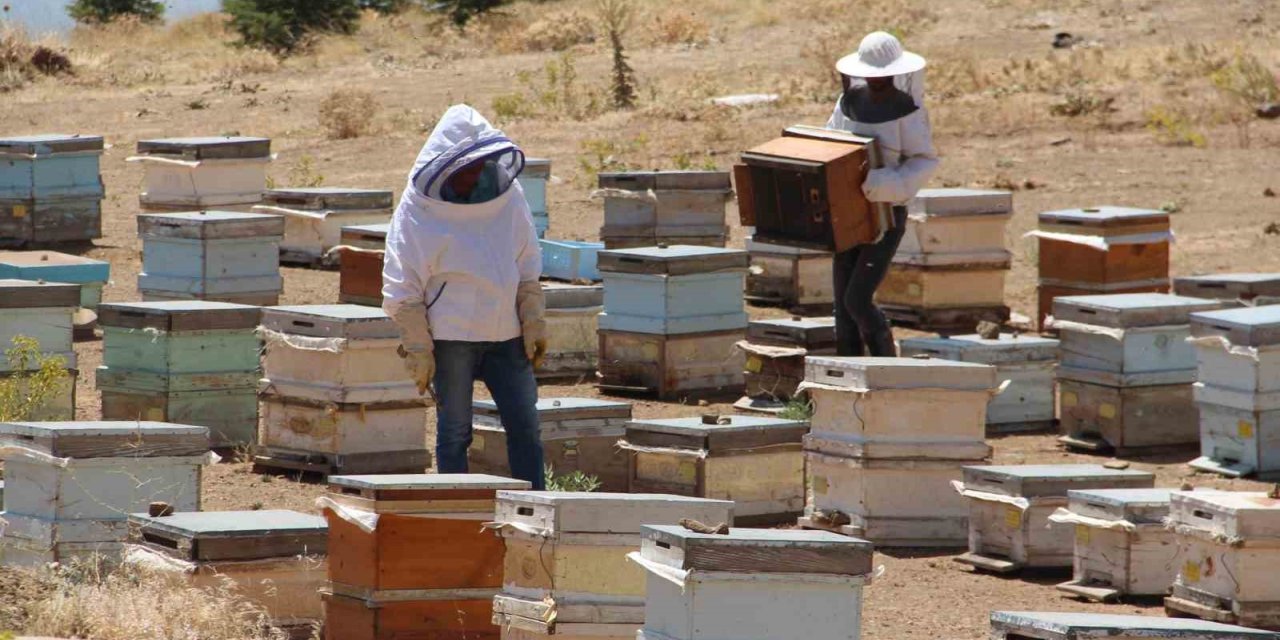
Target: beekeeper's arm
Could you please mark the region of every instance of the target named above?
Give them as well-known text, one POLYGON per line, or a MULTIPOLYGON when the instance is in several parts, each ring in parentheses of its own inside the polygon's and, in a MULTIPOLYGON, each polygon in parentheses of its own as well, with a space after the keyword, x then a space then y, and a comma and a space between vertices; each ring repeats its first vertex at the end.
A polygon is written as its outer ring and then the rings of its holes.
POLYGON ((517 310, 522 332, 526 355, 536 368, 540 365, 547 348, 545 321, 545 297, 539 280, 541 276, 542 262, 541 250, 531 217, 527 213, 519 223, 526 228, 520 232, 524 239, 516 245, 519 247, 516 258, 520 281, 517 291, 517 310))
POLYGON ((864 193, 870 201, 900 204, 911 200, 930 179, 937 169, 939 161, 932 139, 932 134, 927 110, 923 106, 899 121, 901 149, 881 149, 882 154, 896 154, 904 160, 896 167, 887 167, 871 170, 863 186, 864 193))
POLYGON ((387 234, 383 273, 383 309, 398 327, 404 352, 404 362, 421 395, 427 392, 435 371, 434 342, 428 318, 425 297, 426 284, 431 275, 429 265, 415 240, 419 240, 406 233, 404 217, 395 216, 387 234))

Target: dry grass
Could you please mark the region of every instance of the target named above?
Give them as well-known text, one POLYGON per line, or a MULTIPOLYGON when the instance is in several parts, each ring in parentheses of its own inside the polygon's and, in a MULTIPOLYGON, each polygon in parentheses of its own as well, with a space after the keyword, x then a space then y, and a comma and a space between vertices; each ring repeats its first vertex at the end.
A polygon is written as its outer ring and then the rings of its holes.
POLYGON ((374 130, 374 121, 379 109, 379 104, 373 95, 367 91, 356 89, 339 89, 331 93, 321 102, 318 112, 318 121, 329 139, 350 139, 369 134, 374 130))

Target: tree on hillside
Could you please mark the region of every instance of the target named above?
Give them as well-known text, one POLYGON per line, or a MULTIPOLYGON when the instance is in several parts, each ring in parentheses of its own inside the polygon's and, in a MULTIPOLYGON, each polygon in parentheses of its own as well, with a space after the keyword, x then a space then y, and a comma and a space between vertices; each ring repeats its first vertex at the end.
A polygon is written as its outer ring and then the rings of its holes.
POLYGON ((287 55, 305 44, 310 34, 326 32, 349 34, 354 33, 359 26, 360 4, 358 0, 223 0, 223 11, 232 17, 231 23, 241 37, 241 43, 247 46, 269 50, 280 55, 287 55))
POLYGON ((156 0, 75 0, 67 8, 68 15, 81 24, 103 24, 122 16, 134 16, 145 22, 157 22, 162 19, 164 12, 164 5, 156 0))

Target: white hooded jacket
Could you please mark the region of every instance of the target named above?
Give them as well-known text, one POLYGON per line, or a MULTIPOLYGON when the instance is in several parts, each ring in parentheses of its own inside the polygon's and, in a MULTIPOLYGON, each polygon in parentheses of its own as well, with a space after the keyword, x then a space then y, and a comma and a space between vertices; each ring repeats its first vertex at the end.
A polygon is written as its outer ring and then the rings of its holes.
POLYGON ((408 305, 425 304, 434 340, 493 342, 515 339, 522 334, 516 306, 517 285, 522 281, 537 281, 541 274, 541 254, 529 208, 516 178, 523 167, 523 153, 469 105, 455 105, 446 112, 422 147, 387 234, 383 274, 383 309, 393 318, 408 305), (498 198, 480 204, 456 204, 441 199, 441 188, 455 172, 476 160, 497 158, 500 176, 498 198))
POLYGON ((937 168, 939 160, 932 141, 932 133, 927 110, 924 105, 924 82, 923 71, 894 77, 895 86, 912 97, 918 108, 907 116, 887 122, 873 124, 856 121, 846 116, 839 100, 826 127, 876 139, 884 159, 884 168, 872 170, 863 185, 864 193, 870 201, 905 205, 928 182, 937 168))

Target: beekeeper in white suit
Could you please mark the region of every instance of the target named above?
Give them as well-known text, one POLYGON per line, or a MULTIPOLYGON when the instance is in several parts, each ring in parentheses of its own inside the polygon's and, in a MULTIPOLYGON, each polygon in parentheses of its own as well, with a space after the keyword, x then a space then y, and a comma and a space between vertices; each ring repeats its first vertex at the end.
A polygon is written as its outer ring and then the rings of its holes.
POLYGON ((875 291, 883 280, 904 233, 907 214, 905 204, 927 183, 939 164, 924 99, 924 70, 927 62, 921 56, 904 50, 898 39, 889 33, 874 32, 862 39, 857 52, 838 60, 837 67, 845 85, 827 127, 877 139, 885 167, 871 170, 862 187, 869 201, 893 204, 894 227, 873 244, 859 246, 833 256, 837 353, 842 356, 893 356, 896 352, 891 328, 882 311, 872 302, 875 291))
POLYGON ((442 473, 465 473, 472 434, 473 382, 483 380, 492 395, 505 429, 511 473, 540 489, 544 486, 534 367, 545 351, 544 299, 540 283, 541 255, 529 207, 516 179, 525 165, 523 152, 470 106, 458 105, 449 108, 428 138, 417 159, 387 235, 383 277, 383 307, 400 329, 404 363, 423 394, 432 391, 437 401, 437 470, 442 473))

